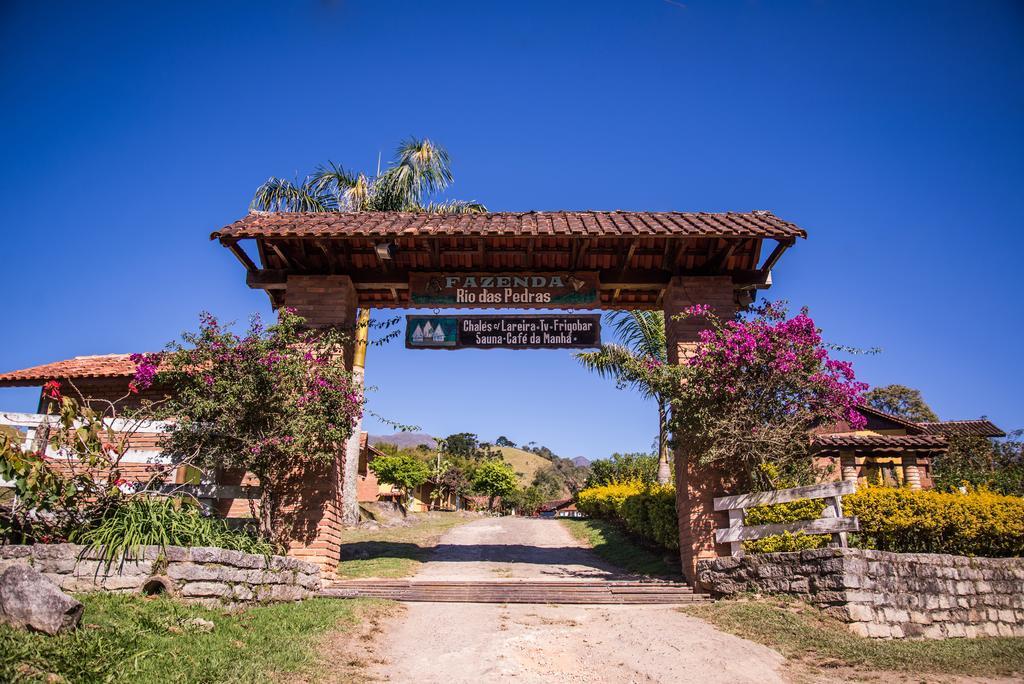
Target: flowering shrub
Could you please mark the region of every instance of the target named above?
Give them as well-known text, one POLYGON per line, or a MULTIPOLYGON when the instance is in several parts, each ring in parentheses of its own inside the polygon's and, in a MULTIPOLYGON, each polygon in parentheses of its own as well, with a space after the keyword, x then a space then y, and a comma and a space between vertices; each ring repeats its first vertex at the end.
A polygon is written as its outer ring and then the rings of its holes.
POLYGON ((855 429, 863 427, 865 420, 856 409, 867 386, 855 379, 851 363, 832 359, 817 327, 805 309, 791 318, 780 305, 767 303, 734 320, 724 321, 711 314, 707 305, 691 306, 682 316, 705 318, 709 327, 702 330, 689 358, 679 366, 649 364, 635 370, 655 375, 649 380, 672 398, 673 441, 683 457, 702 466, 713 465, 736 477, 738 491, 778 488, 808 482, 814 477, 808 432, 816 426, 845 422, 855 429))
POLYGON ((154 382, 175 388, 174 395, 164 407, 164 413, 174 421, 163 446, 168 452, 186 456, 199 466, 246 470, 257 476, 261 485, 259 506, 260 530, 266 539, 282 539, 281 512, 294 492, 303 468, 329 465, 339 454, 363 408, 362 388, 345 368, 342 358, 348 338, 338 330, 304 330, 302 318, 285 309, 276 324, 265 329, 257 317, 243 336, 235 334, 209 314, 201 314, 199 330, 184 334, 182 344, 173 343, 160 358, 158 370, 154 374, 152 360, 143 358, 133 382, 138 391, 154 382))

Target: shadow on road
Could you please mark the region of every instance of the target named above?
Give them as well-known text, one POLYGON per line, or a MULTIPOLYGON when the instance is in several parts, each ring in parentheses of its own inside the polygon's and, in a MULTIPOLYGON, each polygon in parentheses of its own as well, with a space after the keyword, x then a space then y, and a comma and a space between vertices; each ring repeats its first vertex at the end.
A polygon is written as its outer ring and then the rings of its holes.
POLYGON ((414 543, 400 542, 367 541, 342 544, 341 555, 343 560, 374 558, 428 559, 432 564, 488 562, 553 566, 553 574, 566 577, 593 578, 609 578, 609 574, 619 575, 616 569, 598 558, 591 550, 578 547, 544 547, 516 544, 441 544, 433 548, 426 548, 414 543))

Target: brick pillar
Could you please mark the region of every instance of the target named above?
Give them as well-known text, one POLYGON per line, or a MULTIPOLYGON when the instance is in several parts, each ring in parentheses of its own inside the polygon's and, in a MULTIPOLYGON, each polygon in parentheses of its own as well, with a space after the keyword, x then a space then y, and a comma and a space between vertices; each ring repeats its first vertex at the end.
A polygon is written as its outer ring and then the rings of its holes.
MULTIPOLYGON (((284 508, 291 531, 287 554, 320 565, 323 574, 333 574, 340 557, 341 534, 345 520, 352 518, 352 511, 346 511, 346 495, 353 502, 358 473, 358 458, 349 458, 343 445, 332 462, 297 474, 294 498, 284 508)), ((326 276, 304 276, 288 275, 284 304, 306 319, 308 326, 316 328, 337 327, 349 328, 355 326, 357 299, 356 292, 350 277, 344 275, 326 276)), ((340 362, 352 369, 352 351, 351 347, 340 362)))
MULTIPOLYGON (((694 456, 685 445, 680 445, 675 455, 676 506, 679 523, 680 552, 683 572, 690 582, 696 584, 696 565, 698 560, 728 553, 727 546, 717 550, 714 540, 715 528, 728 526, 724 515, 713 512, 713 499, 726 493, 722 473, 694 464, 694 456)), ((686 359, 698 339, 699 331, 705 326, 702 318, 672 319, 686 308, 694 304, 709 304, 715 313, 724 319, 732 318, 737 309, 732 280, 726 276, 703 277, 677 276, 671 280, 664 297, 668 359, 670 363, 678 364, 686 359)))
POLYGON ((903 454, 902 461, 902 465, 904 473, 904 482, 913 490, 918 490, 922 488, 917 456, 917 452, 909 452, 903 454))

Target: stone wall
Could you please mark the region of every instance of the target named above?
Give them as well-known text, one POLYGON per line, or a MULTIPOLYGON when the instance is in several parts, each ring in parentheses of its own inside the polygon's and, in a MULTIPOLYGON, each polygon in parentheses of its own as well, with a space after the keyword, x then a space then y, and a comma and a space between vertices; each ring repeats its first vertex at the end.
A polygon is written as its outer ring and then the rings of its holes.
POLYGON ((27 563, 52 580, 65 592, 169 593, 188 601, 210 605, 241 604, 300 600, 312 596, 320 589, 320 567, 291 557, 274 556, 268 557, 212 547, 141 547, 136 560, 115 562, 108 567, 101 557, 82 546, 70 544, 0 546, 0 573, 6 566, 16 563, 27 563))
POLYGON ((741 558, 727 557, 699 562, 698 571, 701 585, 718 596, 745 592, 790 594, 816 605, 849 624, 851 631, 862 636, 885 638, 930 638, 996 636, 1024 636, 1024 558, 987 559, 937 554, 907 554, 854 549, 828 548, 795 552, 747 555, 741 558))

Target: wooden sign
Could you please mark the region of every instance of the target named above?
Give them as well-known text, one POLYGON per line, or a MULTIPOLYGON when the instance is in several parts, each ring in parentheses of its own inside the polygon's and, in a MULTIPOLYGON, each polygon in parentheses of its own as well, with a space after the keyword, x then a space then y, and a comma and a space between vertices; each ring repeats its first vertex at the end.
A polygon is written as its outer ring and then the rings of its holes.
POLYGON ((407 316, 406 347, 414 349, 452 349, 469 348, 536 349, 591 348, 600 347, 600 314, 579 315, 547 315, 407 316))
POLYGON ((592 308, 600 306, 598 272, 569 273, 565 272, 539 273, 453 273, 410 273, 410 300, 413 305, 443 308, 483 308, 492 307, 515 308, 592 308))

